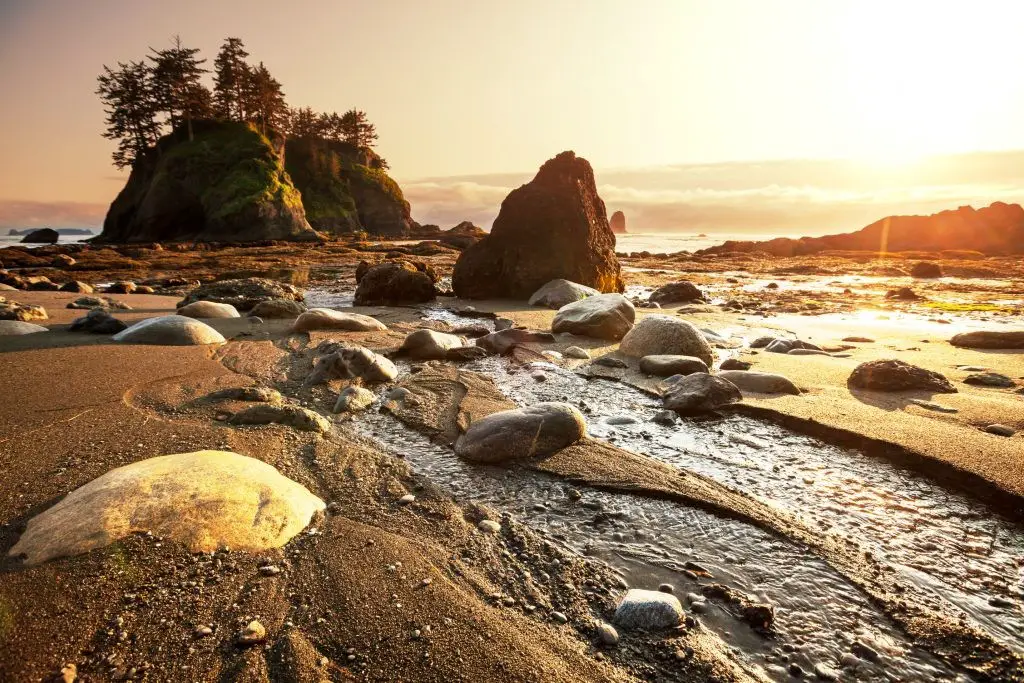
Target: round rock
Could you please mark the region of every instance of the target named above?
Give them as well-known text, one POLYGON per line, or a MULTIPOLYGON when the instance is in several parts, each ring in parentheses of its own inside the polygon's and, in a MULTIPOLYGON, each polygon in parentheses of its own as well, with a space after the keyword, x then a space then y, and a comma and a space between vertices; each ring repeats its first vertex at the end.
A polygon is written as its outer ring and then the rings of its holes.
POLYGON ((27 564, 31 565, 104 547, 131 534, 149 532, 183 545, 193 552, 209 552, 226 547, 254 552, 282 546, 309 524, 313 514, 324 509, 325 503, 302 486, 280 474, 275 468, 256 459, 225 451, 202 451, 149 458, 111 471, 68 494, 64 499, 30 520, 24 533, 10 552, 11 556, 25 555, 27 564))
POLYGON ((409 334, 403 342, 400 348, 400 352, 414 358, 423 360, 432 359, 444 359, 449 350, 463 346, 465 340, 455 335, 428 329, 420 329, 409 334))
POLYGON ((241 316, 233 305, 208 301, 198 301, 177 309, 177 315, 193 318, 204 319, 237 318, 241 316))
POLYGON ((633 304, 622 295, 613 293, 594 295, 564 306, 557 311, 552 323, 552 333, 568 333, 616 341, 622 338, 633 326, 636 314, 633 304))
POLYGON ((528 304, 532 306, 539 306, 557 310, 571 303, 600 294, 599 290, 564 279, 556 279, 548 282, 539 288, 529 299, 528 304))
POLYGON ((477 463, 499 463, 531 457, 548 455, 573 444, 586 436, 586 426, 584 418, 580 412, 567 403, 538 403, 528 407, 495 413, 473 423, 455 444, 455 452, 460 458, 477 463))
POLYGON ((293 332, 306 332, 318 330, 367 331, 382 331, 388 329, 385 325, 374 318, 362 314, 342 312, 324 308, 315 308, 307 311, 298 316, 293 325, 293 332))
POLYGON ((682 605, 676 596, 668 593, 641 589, 630 589, 620 601, 616 609, 613 622, 620 627, 631 629, 660 630, 678 627, 682 623, 684 616, 682 605))
POLYGON ((718 376, 731 382, 742 391, 753 393, 774 394, 783 394, 800 395, 800 389, 790 380, 781 374, 736 370, 727 370, 718 373, 718 376))
POLYGON ((180 346, 224 343, 225 339, 218 331, 202 322, 185 316, 171 315, 142 320, 112 337, 114 341, 124 343, 180 346))
POLYGON ((334 413, 352 412, 356 412, 364 410, 373 404, 376 399, 376 395, 371 391, 365 388, 356 386, 349 386, 340 392, 333 410, 334 413))
POLYGON ((697 372, 708 373, 709 369, 707 364, 699 358, 691 356, 679 355, 652 355, 641 358, 639 365, 640 371, 650 375, 665 377, 673 375, 689 375, 697 372))
POLYGON ((295 300, 283 298, 279 298, 258 302, 250 311, 248 315, 265 319, 283 319, 296 318, 307 310, 305 305, 295 300))
POLYGON ((696 357, 709 366, 713 363, 714 358, 712 349, 701 331, 689 322, 665 315, 656 314, 645 317, 625 335, 618 350, 627 356, 641 357, 653 355, 680 355, 696 357))

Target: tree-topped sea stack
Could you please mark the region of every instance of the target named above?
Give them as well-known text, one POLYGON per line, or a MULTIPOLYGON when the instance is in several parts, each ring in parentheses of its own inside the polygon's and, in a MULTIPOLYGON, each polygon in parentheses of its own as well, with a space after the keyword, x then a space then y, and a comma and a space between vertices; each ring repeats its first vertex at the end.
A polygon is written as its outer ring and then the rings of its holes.
POLYGON ((285 171, 281 139, 270 141, 251 124, 229 121, 216 122, 194 121, 192 141, 183 128, 163 138, 142 157, 136 159, 127 183, 112 204, 104 222, 103 231, 96 241, 118 243, 192 240, 221 242, 302 239, 317 239, 318 235, 307 222, 300 194, 285 171))
POLYGON ((458 296, 466 298, 501 298, 528 299, 539 287, 552 280, 561 278, 592 287, 603 292, 620 292, 624 290, 619 264, 614 252, 615 239, 609 226, 604 203, 598 195, 591 165, 568 150, 546 162, 531 182, 511 192, 503 202, 490 234, 464 251, 453 269, 453 288, 458 296))

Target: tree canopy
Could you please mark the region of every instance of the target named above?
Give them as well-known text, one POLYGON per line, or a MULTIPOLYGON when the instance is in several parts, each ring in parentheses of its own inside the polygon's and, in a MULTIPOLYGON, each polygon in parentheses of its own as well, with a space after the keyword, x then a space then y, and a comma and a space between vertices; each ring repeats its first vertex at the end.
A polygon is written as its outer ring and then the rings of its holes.
POLYGON ((145 60, 118 63, 116 68, 104 67, 99 77, 97 93, 103 102, 106 115, 104 137, 118 142, 112 161, 119 168, 131 166, 168 131, 183 129, 193 139, 193 122, 202 118, 252 123, 265 135, 271 131, 298 138, 314 138, 348 143, 361 148, 372 148, 379 137, 364 111, 352 109, 340 115, 336 112, 318 113, 308 107, 292 109, 287 105, 281 84, 261 61, 255 67, 245 60, 250 56, 240 38, 230 37, 225 39, 213 63, 213 89, 204 84, 206 58, 200 58, 198 48, 185 47, 176 35, 170 47, 161 50, 151 49, 145 60))

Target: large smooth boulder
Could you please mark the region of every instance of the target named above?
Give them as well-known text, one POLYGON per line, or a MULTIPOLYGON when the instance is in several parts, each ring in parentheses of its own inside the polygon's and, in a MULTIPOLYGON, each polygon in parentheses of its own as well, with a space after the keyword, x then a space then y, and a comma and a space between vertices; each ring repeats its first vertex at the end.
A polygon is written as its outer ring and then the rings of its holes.
POLYGON ((113 340, 117 342, 136 344, 169 345, 177 346, 225 343, 225 338, 212 327, 195 319, 176 315, 148 318, 139 322, 113 336, 113 340))
POLYGON ((941 374, 898 360, 877 360, 860 364, 854 369, 847 383, 852 387, 877 391, 892 392, 916 390, 938 393, 957 393, 957 389, 941 374))
POLYGON ((129 325, 123 321, 118 319, 113 316, 105 309, 92 309, 86 316, 75 319, 69 327, 69 331, 112 335, 127 329, 129 325))
POLYGON ((209 552, 225 547, 252 552, 281 547, 308 525, 315 513, 324 509, 325 503, 301 485, 281 475, 274 467, 256 459, 225 451, 202 451, 154 457, 114 469, 68 494, 60 502, 31 519, 9 556, 24 555, 26 564, 35 565, 56 558, 81 554, 113 543, 132 534, 148 532, 185 546, 190 552, 209 552))
POLYGON ((621 294, 599 294, 565 305, 556 312, 552 324, 552 333, 568 333, 616 341, 621 339, 632 329, 636 314, 632 303, 621 294))
POLYGON ((325 308, 315 308, 307 311, 298 316, 293 325, 293 332, 306 332, 318 330, 367 331, 382 331, 388 329, 385 325, 374 318, 362 314, 343 312, 325 308))
POLYGON ((663 407, 681 414, 689 414, 712 411, 726 405, 740 401, 743 397, 736 385, 721 376, 704 373, 694 373, 680 378, 670 385, 663 396, 663 407))
POLYGON ((304 295, 300 289, 290 284, 263 278, 244 278, 219 281, 202 285, 190 291, 182 301, 178 303, 178 307, 183 307, 198 301, 209 301, 232 305, 239 311, 248 311, 261 302, 274 299, 287 299, 299 302, 303 301, 304 295))
POLYGON ((961 333, 956 335, 949 341, 952 345, 965 348, 992 349, 1024 349, 1024 330, 1007 330, 999 331, 990 330, 961 333))
POLYGON ((400 352, 413 358, 424 360, 433 359, 444 359, 449 351, 464 346, 464 341, 461 337, 428 329, 420 329, 409 334, 403 342, 400 348, 400 352))
POLYGON ((413 264, 407 261, 398 260, 385 262, 370 266, 359 279, 354 299, 355 304, 362 306, 415 304, 433 300, 437 296, 432 277, 424 270, 420 270, 413 264))
POLYGON ((710 373, 709 366, 701 359, 693 356, 679 355, 650 355, 640 359, 639 367, 640 371, 649 375, 664 377, 675 375, 687 375, 695 373, 710 373))
POLYGON ((530 306, 540 306, 557 310, 571 303, 599 294, 599 290, 563 279, 556 279, 545 284, 532 294, 528 302, 530 306))
POLYGON ((532 457, 549 455, 575 443, 586 436, 586 423, 581 413, 570 405, 563 403, 538 403, 528 407, 494 413, 471 424, 469 428, 455 443, 455 454, 470 462, 486 464, 500 463, 532 457))
POLYGON ((681 624, 684 618, 684 611, 678 598, 670 593, 640 589, 629 589, 616 608, 613 621, 617 626, 629 629, 660 630, 676 628, 681 624))
POLYGON ((358 345, 342 346, 320 357, 306 381, 308 385, 320 384, 337 379, 354 379, 358 378, 370 383, 394 381, 398 374, 398 369, 389 359, 358 345))
POLYGON ((308 309, 303 303, 290 299, 281 299, 271 299, 259 302, 249 311, 249 315, 265 319, 281 319, 296 318, 308 309))
POLYGON ((325 433, 331 429, 331 422, 315 411, 292 405, 279 405, 268 403, 262 403, 245 409, 231 416, 229 422, 234 425, 255 425, 278 424, 305 431, 325 433))
POLYGON ((199 319, 212 319, 235 318, 241 317, 238 311, 233 305, 207 301, 198 301, 180 308, 177 311, 177 315, 199 319))
POLYGON ((714 355, 711 347, 700 330, 687 321, 665 315, 651 315, 645 317, 625 335, 618 349, 625 355, 639 358, 652 355, 680 355, 693 356, 703 360, 709 367, 714 362, 714 355))
POLYGON ((14 320, 0 320, 0 336, 15 336, 43 332, 49 332, 48 328, 38 325, 32 323, 14 320))
POLYGON ((476 339, 475 344, 487 352, 504 355, 520 344, 529 343, 555 343, 555 338, 551 333, 519 328, 511 328, 491 333, 476 339))
POLYGON ((744 392, 769 394, 783 394, 800 395, 800 390, 792 381, 783 375, 772 373, 738 370, 727 370, 718 372, 718 376, 729 381, 744 392))
POLYGON ((615 238, 609 225, 604 203, 598 195, 592 169, 589 163, 572 152, 563 152, 543 165, 531 182, 514 190, 506 197, 488 235, 463 251, 454 268, 452 282, 455 293, 460 297, 477 299, 502 298, 526 300, 545 283, 561 278, 606 292, 624 292, 620 265, 615 255, 615 238))
POLYGON ((30 232, 22 238, 21 243, 39 243, 56 244, 59 239, 59 234, 56 230, 49 228, 34 230, 30 232))
POLYGON ((35 320, 44 320, 48 319, 48 315, 46 311, 42 306, 21 304, 17 302, 7 300, 3 297, 0 297, 0 320, 15 320, 25 322, 29 322, 35 320))
POLYGON ((669 283, 658 288, 650 295, 649 300, 660 305, 668 305, 678 303, 704 302, 705 298, 703 292, 695 285, 688 281, 678 281, 680 282, 669 283))

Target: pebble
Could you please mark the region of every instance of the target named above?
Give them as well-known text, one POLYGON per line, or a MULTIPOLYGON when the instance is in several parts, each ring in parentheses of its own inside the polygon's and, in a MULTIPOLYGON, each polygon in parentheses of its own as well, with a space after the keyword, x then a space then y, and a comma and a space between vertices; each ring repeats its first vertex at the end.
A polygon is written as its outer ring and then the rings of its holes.
POLYGON ((860 663, 860 659, 855 655, 849 652, 843 654, 840 658, 840 664, 845 668, 849 668, 856 667, 860 663))
POLYGON ((802 678, 805 674, 804 670, 796 663, 791 663, 788 668, 788 671, 791 676, 798 678, 802 678))
POLYGON ((663 593, 674 594, 676 588, 672 584, 664 583, 659 585, 658 590, 663 593))
POLYGON ((213 631, 212 628, 206 625, 201 625, 195 629, 194 634, 195 638, 201 638, 206 637, 212 635, 213 631))
POLYGON ((619 634, 613 626, 605 622, 600 622, 597 629, 597 639, 600 644, 607 647, 613 647, 617 645, 619 641, 619 634))
POLYGON ((565 614, 555 611, 551 613, 552 619, 558 623, 563 624, 568 623, 568 618, 565 614))
POLYGON ((691 603, 690 607, 693 612, 699 614, 705 614, 709 611, 709 607, 706 601, 702 600, 703 601, 699 601, 691 603))
POLYGON ((817 663, 814 667, 814 674, 818 679, 826 681, 835 681, 839 680, 839 674, 833 669, 823 663, 817 663))
POLYGON ((686 601, 690 604, 697 602, 702 602, 706 599, 701 595, 696 593, 688 593, 685 597, 686 601))
POLYGON ((1015 603, 1011 600, 1010 600, 996 596, 989 599, 989 604, 994 607, 1001 608, 1011 608, 1015 606, 1015 603))
POLYGON ((564 356, 571 358, 589 360, 590 356, 589 352, 582 348, 577 346, 570 346, 563 351, 564 356))
POLYGON ((267 565, 259 568, 259 572, 265 576, 273 576, 279 574, 281 571, 281 569, 275 565, 267 565))
POLYGON ((501 526, 499 523, 492 520, 485 519, 478 522, 478 529, 486 533, 497 534, 501 532, 501 526))
POLYGON ((416 497, 411 494, 407 494, 398 499, 398 505, 408 505, 416 501, 416 497))
POLYGON ((609 417, 605 420, 606 424, 613 425, 622 425, 635 424, 638 420, 632 416, 624 415, 617 415, 609 417))
POLYGON ((998 424, 991 424, 985 427, 983 431, 995 435, 1006 437, 1011 437, 1015 434, 1015 430, 1009 426, 996 423, 998 424))
POLYGON ((652 417, 652 422, 665 426, 671 426, 675 424, 678 418, 677 414, 675 412, 667 410, 660 410, 652 417))
POLYGON ((258 621, 253 619, 239 635, 237 642, 239 645, 244 646, 259 644, 266 640, 266 628, 258 621))

